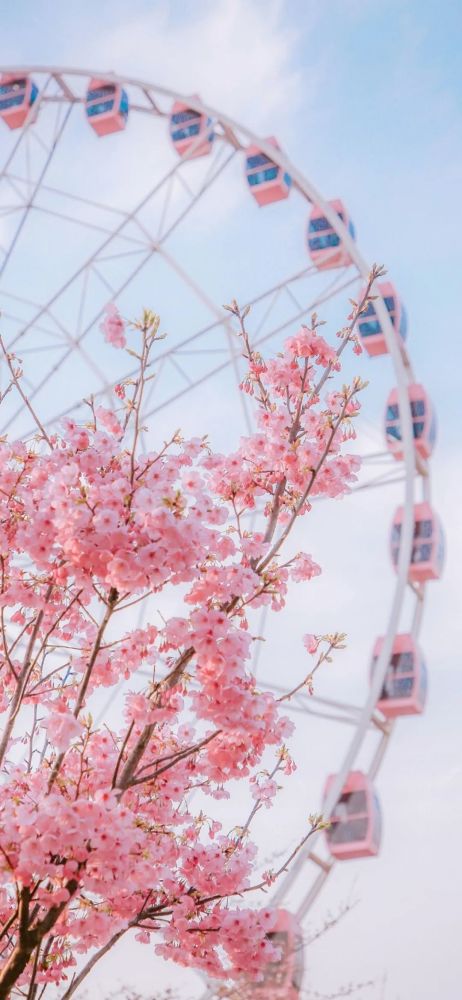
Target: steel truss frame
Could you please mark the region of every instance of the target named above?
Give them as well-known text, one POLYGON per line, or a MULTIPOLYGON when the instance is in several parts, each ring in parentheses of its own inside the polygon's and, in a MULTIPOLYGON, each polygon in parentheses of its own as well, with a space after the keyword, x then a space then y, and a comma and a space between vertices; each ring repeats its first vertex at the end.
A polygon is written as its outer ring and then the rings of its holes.
MULTIPOLYGON (((183 175, 184 157, 127 213, 87 199, 73 197, 75 205, 104 211, 112 223, 87 223, 102 235, 102 241, 63 287, 45 303, 35 303, 1 291, 14 308, 21 302, 36 310, 8 345, 27 350, 25 336, 32 328, 55 336, 62 353, 40 384, 29 386, 33 398, 56 373, 72 351, 80 351, 100 379, 102 394, 110 393, 111 385, 87 352, 83 342, 103 312, 101 307, 88 323, 82 324, 83 306, 75 332, 56 319, 54 308, 61 294, 73 283, 96 271, 107 294, 115 300, 155 253, 160 255, 211 312, 211 322, 159 356, 160 365, 174 364, 184 378, 184 387, 157 406, 150 396, 146 416, 151 416, 231 365, 239 380, 239 363, 231 335, 229 315, 222 312, 165 247, 168 237, 226 168, 231 158, 253 144, 291 175, 294 188, 309 202, 319 206, 349 253, 353 265, 352 272, 339 271, 323 293, 311 301, 301 298, 296 285, 310 275, 311 267, 289 276, 253 301, 266 301, 266 312, 254 342, 258 346, 290 327, 308 312, 359 278, 365 282, 371 269, 344 224, 314 184, 281 151, 228 116, 193 97, 134 78, 99 71, 58 67, 4 67, 7 73, 41 74, 44 78, 38 98, 6 164, 0 172, 0 186, 7 184, 13 201, 0 208, 0 217, 17 213, 18 221, 9 247, 3 249, 0 283, 31 211, 48 211, 65 220, 70 209, 61 205, 70 195, 46 184, 46 173, 73 109, 83 103, 86 80, 103 77, 130 88, 132 112, 167 117, 173 100, 181 100, 212 119, 218 138, 204 181, 194 190, 183 175), (226 341, 217 351, 224 354, 198 378, 191 380, 182 368, 180 358, 190 352, 200 353, 201 338, 213 329, 224 329, 226 341), (164 202, 157 234, 152 234, 139 217, 140 212, 162 188, 164 202), (14 167, 15 157, 31 142, 40 147, 40 160, 35 178, 30 168, 31 153, 26 158, 30 170, 25 179, 14 167), (104 264, 112 254, 126 256, 127 268, 124 280, 113 286, 104 277, 104 264), (45 141, 31 128, 45 105, 56 105, 56 125, 45 141), (282 295, 289 297, 293 311, 286 323, 266 329, 272 308, 282 295), (167 226, 173 184, 180 183, 188 202, 167 226), (38 202, 41 191, 56 198, 55 209, 46 209, 38 202), (126 249, 117 249, 121 240, 126 249)), ((415 380, 407 350, 399 345, 384 302, 379 295, 375 305, 395 374, 401 418, 404 459, 402 464, 388 463, 384 452, 367 455, 370 464, 386 467, 358 489, 404 481, 404 515, 394 594, 384 631, 385 637, 366 702, 359 708, 318 698, 308 700, 299 694, 289 707, 350 724, 354 731, 323 810, 324 817, 328 819, 371 728, 378 736, 367 769, 372 778, 377 774, 394 728, 375 710, 397 633, 403 625, 405 595, 411 590, 412 614, 405 627, 417 641, 421 624, 426 586, 408 587, 408 573, 412 549, 414 496, 430 499, 429 465, 416 457, 407 387, 415 380)), ((273 894, 273 903, 280 906, 297 880, 312 881, 297 912, 302 922, 335 865, 334 859, 325 860, 315 851, 318 834, 313 835, 309 853, 302 851, 273 894)), ((86 300, 83 280, 82 303, 86 300)))

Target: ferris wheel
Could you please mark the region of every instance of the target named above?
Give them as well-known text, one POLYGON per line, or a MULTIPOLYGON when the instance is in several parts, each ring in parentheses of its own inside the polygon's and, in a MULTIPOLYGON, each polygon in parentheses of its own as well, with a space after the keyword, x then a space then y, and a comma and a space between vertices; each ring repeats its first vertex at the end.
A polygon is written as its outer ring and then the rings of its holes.
MULTIPOLYGON (((107 301, 119 302, 122 313, 134 315, 141 301, 154 307, 172 332, 158 356, 157 373, 146 402, 145 415, 161 430, 175 420, 179 408, 223 434, 230 421, 227 389, 241 380, 241 362, 229 315, 220 304, 234 294, 242 305, 252 305, 252 344, 278 347, 286 334, 315 310, 334 317, 367 281, 370 269, 358 247, 353 221, 341 200, 330 201, 291 163, 275 138, 262 138, 200 100, 146 82, 88 70, 32 66, 3 69, 0 81, 0 284, 1 333, 7 349, 21 357, 27 394, 48 428, 64 416, 79 415, 83 392, 110 398, 114 384, 127 375, 126 360, 102 344, 97 330, 107 301)), ((375 288, 377 297, 360 320, 358 330, 367 356, 374 358, 374 371, 387 359, 394 385, 386 403, 386 446, 366 455, 361 491, 397 485, 402 497, 391 527, 391 555, 396 574, 388 612, 384 609, 381 635, 369 637, 374 650, 367 695, 360 705, 336 698, 298 694, 288 706, 328 726, 346 726, 350 733, 334 773, 325 777, 321 813, 332 821, 326 844, 316 834, 277 886, 273 901, 279 909, 277 932, 284 951, 277 985, 267 995, 292 1000, 299 996, 300 963, 294 943, 302 923, 337 862, 379 853, 381 816, 374 784, 398 717, 423 712, 427 670, 418 644, 427 582, 441 575, 444 537, 431 504, 429 460, 434 440, 434 418, 429 397, 414 375, 407 345, 405 312, 395 287, 387 280, 375 288)), ((31 432, 30 414, 10 396, 5 399, 1 433, 24 434, 31 432)), ((250 428, 248 403, 241 393, 238 412, 231 414, 238 431, 250 428)), ((259 681, 277 691, 275 680, 261 675, 259 681)))

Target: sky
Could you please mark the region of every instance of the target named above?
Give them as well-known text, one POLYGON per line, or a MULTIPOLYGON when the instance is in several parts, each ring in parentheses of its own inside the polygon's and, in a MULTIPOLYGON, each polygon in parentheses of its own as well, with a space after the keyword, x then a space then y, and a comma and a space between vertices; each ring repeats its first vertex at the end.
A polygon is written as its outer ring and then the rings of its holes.
MULTIPOLYGON (((261 135, 275 134, 293 162, 328 197, 341 196, 351 211, 363 255, 386 265, 405 302, 410 319, 410 351, 418 378, 429 390, 437 411, 439 434, 432 469, 434 503, 444 522, 448 551, 444 580, 429 591, 421 640, 430 672, 430 698, 425 716, 398 724, 378 782, 385 820, 383 846, 378 860, 339 865, 309 918, 308 935, 346 899, 358 900, 351 913, 308 951, 308 987, 328 995, 346 983, 374 981, 360 993, 367 1000, 458 1000, 462 975, 460 936, 462 884, 459 850, 462 815, 461 663, 460 567, 462 558, 460 443, 461 331, 459 300, 460 182, 462 139, 460 47, 462 8, 458 0, 285 0, 155 0, 58 2, 17 0, 2 10, 2 59, 5 65, 43 64, 116 71, 201 97, 261 135)), ((277 621, 268 631, 269 673, 275 679, 280 662, 299 657, 295 640, 304 618, 303 631, 346 630, 351 638, 351 650, 321 683, 320 694, 366 697, 364 663, 384 619, 392 584, 386 548, 389 518, 400 491, 369 491, 335 507, 331 517, 314 519, 310 542, 325 571, 310 595, 293 596, 286 625, 277 621), (369 558, 359 565, 358 550, 369 558)), ((208 216, 177 234, 173 246, 217 302, 261 288, 265 274, 286 273, 302 254, 296 199, 265 214, 241 208, 237 173, 222 196, 211 203, 208 216)), ((296 829, 309 805, 316 807, 322 780, 338 759, 344 737, 297 715, 296 755, 303 758, 294 781, 284 789, 278 823, 296 829)), ((109 169, 98 146, 87 187, 102 188, 114 202, 129 184, 135 193, 161 155, 138 129, 129 145, 113 144, 109 169)), ((389 381, 388 369, 370 363, 368 411, 374 441, 380 440, 380 418, 389 381)), ((221 415, 213 429, 220 444, 234 411, 234 397, 219 385, 207 390, 208 412, 221 415)), ((149 996, 154 982, 168 982, 169 970, 144 953, 136 975, 149 996)), ((27 265, 31 292, 50 268, 45 254, 36 255, 36 243, 19 248, 27 265)), ((181 304, 168 302, 171 286, 166 278, 165 313, 173 329, 203 322, 199 309, 185 319, 181 304)), ((103 998, 108 976, 123 982, 129 951, 106 965, 91 994, 103 998)), ((141 277, 132 295, 162 297, 161 285, 141 277)), ((204 416, 184 403, 180 418, 199 423, 204 416)), ((70 176, 82 169, 74 152, 65 163, 70 176)), ((176 977, 185 996, 191 980, 176 977)), ((159 416, 162 429, 173 416, 159 416)))

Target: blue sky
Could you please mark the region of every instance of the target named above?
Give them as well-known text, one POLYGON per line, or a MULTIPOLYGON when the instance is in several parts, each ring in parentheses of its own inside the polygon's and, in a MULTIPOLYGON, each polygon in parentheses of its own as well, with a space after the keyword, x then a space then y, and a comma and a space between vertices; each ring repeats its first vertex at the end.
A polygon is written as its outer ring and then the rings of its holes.
MULTIPOLYGON (((458 368, 453 363, 446 367, 440 343, 446 344, 457 323, 457 256, 460 226, 461 92, 460 47, 462 8, 458 0, 446 0, 443 5, 431 0, 324 0, 323 4, 307 0, 273 3, 257 0, 247 5, 247 22, 267 11, 266 35, 272 26, 278 38, 273 82, 274 91, 281 87, 281 102, 275 101, 277 130, 289 153, 329 194, 340 190, 357 216, 362 249, 392 264, 407 302, 412 302, 414 357, 418 357, 423 375, 431 371, 434 394, 445 403, 448 388, 457 389, 458 368), (280 107, 287 92, 288 107, 280 107)), ((243 5, 240 27, 243 40, 239 47, 236 18, 228 13, 233 4, 203 0, 160 2, 81 2, 62 5, 52 0, 16 0, 15 5, 5 5, 2 14, 2 47, 4 60, 104 66, 155 78, 157 82, 178 85, 178 78, 194 85, 195 58, 187 59, 188 25, 198 25, 223 11, 224 31, 230 26, 229 45, 244 51, 246 79, 252 80, 252 46, 243 5), (173 44, 175 30, 180 30, 178 57, 158 71, 156 59, 149 58, 149 42, 142 29, 150 18, 173 44), (123 37, 129 24, 131 45, 123 50, 123 37)), ((240 117, 258 130, 264 93, 249 86, 247 102, 239 101, 240 117)), ((213 104, 216 92, 215 79, 203 72, 202 96, 213 104)), ((454 422, 448 422, 447 439, 456 444, 454 422)), ((228 106, 233 104, 233 80, 228 78, 228 106)), ((453 350, 459 351, 460 338, 455 336, 453 350)), ((220 81, 220 92, 226 93, 225 81, 220 81)), ((227 43, 217 35, 218 46, 227 43)), ((234 63, 237 77, 242 70, 234 63)))
MULTIPOLYGON (((360 902, 353 913, 311 956, 312 985, 325 993, 343 982, 388 976, 385 1000, 454 1000, 459 995, 462 969, 456 926, 461 917, 460 850, 461 805, 460 650, 462 643, 460 596, 462 474, 460 470, 461 382, 460 258, 462 133, 461 6, 459 0, 250 0, 144 0, 59 3, 55 0, 16 0, 2 9, 2 58, 5 64, 50 64, 127 73, 189 93, 194 92, 263 135, 276 134, 292 160, 329 197, 342 196, 355 219, 360 247, 367 258, 385 263, 406 304, 410 320, 409 343, 417 374, 435 401, 439 425, 438 447, 432 464, 435 505, 442 515, 448 540, 448 559, 444 582, 429 593, 423 640, 431 677, 431 699, 426 717, 399 726, 380 778, 387 839, 379 862, 337 872, 314 916, 319 920, 354 888, 360 902)), ((361 638, 365 616, 375 619, 377 603, 386 602, 389 588, 386 542, 389 513, 386 503, 371 493, 356 514, 345 508, 353 541, 383 555, 371 594, 361 591, 359 576, 346 584, 323 530, 326 589, 315 592, 314 607, 324 627, 343 627, 357 637, 362 656, 369 650, 371 635, 361 638), (331 606, 348 620, 332 621, 331 606)), ((233 268, 205 255, 196 266, 223 290, 235 295, 233 268)), ((242 255, 244 232, 237 233, 241 217, 230 210, 223 223, 229 239, 230 257, 242 255)), ((263 220, 268 233, 275 224, 283 252, 295 253, 291 233, 276 212, 263 220)), ((373 414, 380 413, 386 382, 379 366, 370 369, 373 414)), ((330 754, 315 733, 310 755, 330 754)), ((282 634, 272 633, 276 655, 285 655, 282 634)), ((361 994, 368 1000, 381 995, 375 987, 361 994)), ((308 613, 300 603, 291 610, 294 615, 308 613)), ((302 778, 297 778, 297 796, 303 796, 302 778)), ((344 566, 355 556, 345 549, 344 566)), ((344 683, 338 670, 332 682, 344 683)))

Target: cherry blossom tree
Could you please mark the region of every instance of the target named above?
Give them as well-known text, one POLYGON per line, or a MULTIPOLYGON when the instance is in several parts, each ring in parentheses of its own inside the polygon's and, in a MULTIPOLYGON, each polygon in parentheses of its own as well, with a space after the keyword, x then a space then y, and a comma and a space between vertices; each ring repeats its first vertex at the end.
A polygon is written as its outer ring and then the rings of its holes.
MULTIPOLYGON (((296 848, 277 870, 258 875, 258 855, 248 830, 257 811, 272 804, 278 771, 290 774, 295 767, 285 743, 293 728, 282 709, 293 690, 280 698, 259 689, 251 672, 251 655, 258 641, 248 624, 254 609, 282 610, 290 580, 305 584, 321 571, 310 554, 288 550, 295 521, 309 513, 312 497, 340 497, 357 478, 358 458, 344 452, 359 406, 360 379, 340 387, 341 355, 349 343, 358 352, 355 324, 380 269, 374 268, 365 296, 353 308, 335 350, 320 334, 316 317, 287 340, 281 354, 266 360, 252 348, 242 312, 234 301, 229 308, 248 368, 241 389, 254 400, 255 431, 240 440, 232 454, 214 453, 207 439, 185 438, 178 432, 151 452, 142 450, 143 396, 153 373, 160 320, 147 310, 138 323, 126 324, 112 305, 102 326, 107 341, 135 356, 138 374, 116 386, 113 411, 88 399, 88 419, 81 424, 67 418, 59 431, 48 432, 23 391, 20 362, 1 345, 10 380, 3 393, 17 392, 34 417, 37 432, 32 440, 0 440, 0 624, 1 628, 0 731, 0 1000, 11 996, 37 1000, 48 990, 66 1000, 83 984, 96 962, 128 932, 163 957, 223 980, 256 976, 277 951, 266 938, 275 916, 257 893, 275 881, 323 820, 313 815, 296 848), (227 832, 213 814, 213 801, 229 796, 229 783, 238 779, 249 784, 255 804, 247 821, 227 832), (124 682, 122 722, 93 721, 91 706, 101 689, 114 689, 124 682), (161 619, 152 602, 167 592, 177 613, 161 619), (145 601, 153 620, 133 628, 134 612, 145 601), (257 527, 251 530, 248 512, 258 512, 257 527), (273 767, 261 765, 270 754, 273 767)), ((295 689, 312 683, 313 674, 344 636, 304 636, 308 666, 295 689)))

